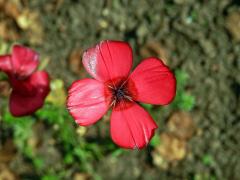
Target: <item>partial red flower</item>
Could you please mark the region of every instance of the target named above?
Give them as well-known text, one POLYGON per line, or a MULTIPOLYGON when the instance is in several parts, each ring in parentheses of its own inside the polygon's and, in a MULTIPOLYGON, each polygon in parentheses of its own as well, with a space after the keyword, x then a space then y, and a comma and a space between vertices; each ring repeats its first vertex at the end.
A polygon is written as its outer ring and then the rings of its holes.
POLYGON ((69 90, 69 94, 67 104, 68 109, 75 120, 79 125, 86 126, 96 123, 111 107, 112 109, 110 124, 111 137, 115 143, 124 148, 135 149, 135 148, 140 149, 146 146, 151 139, 157 126, 148 112, 143 109, 138 103, 139 102, 160 105, 165 105, 170 103, 174 98, 176 90, 176 81, 174 75, 164 63, 160 59, 154 58, 149 58, 142 61, 131 74, 130 72, 133 60, 132 50, 128 43, 116 41, 104 41, 94 47, 87 50, 83 56, 83 63, 85 68, 94 79, 85 79, 79 80, 73 83, 69 90))
POLYGON ((10 97, 9 108, 12 115, 16 116, 20 116, 29 115, 33 113, 37 110, 42 107, 45 99, 50 90, 49 83, 49 77, 47 72, 43 71, 36 71, 37 67, 39 63, 39 56, 36 52, 29 48, 22 46, 18 45, 14 45, 12 51, 12 55, 6 55, 0 56, 0 71, 6 72, 9 78, 9 81, 12 87, 12 91, 10 97))

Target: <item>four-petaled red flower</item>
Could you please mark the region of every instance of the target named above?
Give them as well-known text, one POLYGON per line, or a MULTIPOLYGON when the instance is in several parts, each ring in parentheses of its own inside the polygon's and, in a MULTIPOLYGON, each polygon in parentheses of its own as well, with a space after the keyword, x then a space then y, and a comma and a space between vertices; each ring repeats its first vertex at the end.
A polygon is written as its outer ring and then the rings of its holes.
POLYGON ((49 82, 49 77, 47 72, 43 71, 35 71, 39 63, 39 55, 33 50, 23 46, 18 45, 14 45, 12 51, 12 55, 6 55, 0 56, 0 71, 6 72, 9 78, 9 81, 12 87, 12 93, 11 91, 9 106, 11 114, 15 116, 20 116, 29 115, 36 111, 37 109, 41 108, 44 102, 45 98, 50 91, 49 82))
POLYGON ((132 49, 127 43, 115 41, 104 41, 94 47, 87 50, 83 56, 83 64, 88 73, 95 79, 87 79, 79 80, 73 83, 69 90, 69 94, 67 102, 67 106, 70 113, 78 124, 83 126, 87 126, 96 123, 111 107, 112 109, 110 124, 111 137, 115 143, 124 148, 135 149, 135 148, 140 149, 146 146, 151 139, 157 126, 147 111, 146 111, 136 102, 140 102, 158 105, 165 105, 170 103, 174 98, 176 90, 176 81, 174 75, 162 61, 156 58, 149 58, 142 61, 130 75, 130 71, 132 66, 132 49))

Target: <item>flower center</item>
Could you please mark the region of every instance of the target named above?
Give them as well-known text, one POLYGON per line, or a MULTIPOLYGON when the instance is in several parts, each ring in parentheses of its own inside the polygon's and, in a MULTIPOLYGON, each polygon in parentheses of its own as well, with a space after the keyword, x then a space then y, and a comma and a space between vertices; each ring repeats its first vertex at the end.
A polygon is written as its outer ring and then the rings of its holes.
POLYGON ((112 101, 111 105, 114 106, 115 106, 121 102, 122 101, 132 101, 132 98, 128 91, 128 90, 125 84, 127 82, 122 82, 124 83, 117 85, 119 86, 109 86, 112 96, 112 101))
POLYGON ((121 99, 124 98, 125 94, 124 89, 123 88, 119 88, 119 89, 114 90, 114 97, 115 95, 117 99, 121 99))
POLYGON ((107 96, 110 98, 110 103, 109 101, 110 106, 114 107, 115 109, 121 105, 125 107, 130 105, 134 101, 135 93, 135 87, 131 81, 127 80, 124 78, 119 78, 114 80, 113 80, 106 83, 106 88, 107 86, 106 92, 105 90, 107 96))

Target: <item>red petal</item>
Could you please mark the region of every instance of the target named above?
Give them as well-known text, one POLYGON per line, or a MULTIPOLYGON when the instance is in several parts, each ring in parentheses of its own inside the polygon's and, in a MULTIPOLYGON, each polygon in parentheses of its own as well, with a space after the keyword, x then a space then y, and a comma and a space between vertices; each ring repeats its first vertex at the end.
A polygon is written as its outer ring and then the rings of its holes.
POLYGON ((146 103, 164 105, 169 104, 173 99, 175 95, 176 91, 176 82, 174 74, 170 71, 168 67, 164 65, 164 63, 160 60, 156 58, 148 58, 139 64, 130 76, 130 79, 134 82, 136 90, 137 90, 137 96, 135 100, 138 101, 146 103))
POLYGON ((29 48, 22 46, 18 45, 14 45, 13 47, 12 54, 12 64, 14 73, 22 77, 24 77, 28 76, 33 73, 36 69, 38 65, 39 61, 39 56, 36 52, 29 48))
POLYGON ((39 71, 39 72, 34 73, 27 79, 23 81, 22 82, 23 86, 17 85, 18 86, 13 86, 13 90, 10 97, 10 112, 15 116, 22 116, 29 115, 33 113, 40 108, 41 108, 44 102, 45 98, 49 92, 49 78, 47 73, 43 71, 39 71), (26 87, 27 89, 26 91, 29 93, 22 93, 26 87))
POLYGON ((32 86, 36 87, 38 94, 42 96, 42 97, 46 97, 48 94, 50 90, 50 79, 48 73, 45 71, 38 71, 34 73, 33 73, 30 78, 30 82, 32 85, 32 86))
POLYGON ((127 77, 129 73, 132 66, 132 50, 130 46, 126 43, 118 41, 104 41, 99 44, 98 44, 93 48, 88 49, 84 54, 83 57, 83 63, 85 67, 85 68, 91 76, 98 80, 105 82, 109 80, 110 80, 121 77, 127 77))
POLYGON ((117 109, 113 109, 113 111, 111 117, 111 135, 114 142, 120 146, 124 148, 135 149, 135 148, 140 149, 146 146, 149 142, 154 134, 154 131, 157 127, 156 123, 155 123, 151 117, 148 112, 147 112, 141 107, 137 104, 133 102, 132 106, 125 107, 124 104, 122 110, 117 109))
POLYGON ((9 55, 3 55, 5 56, 0 56, 0 71, 2 71, 6 73, 10 72, 12 68, 11 63, 11 56, 9 55))
POLYGON ((69 94, 67 102, 67 106, 70 113, 78 124, 84 126, 90 125, 95 123, 96 122, 107 112, 108 108, 108 104, 105 98, 104 93, 104 87, 103 83, 100 82, 93 79, 82 79, 84 80, 80 80, 73 83, 69 90, 69 94))

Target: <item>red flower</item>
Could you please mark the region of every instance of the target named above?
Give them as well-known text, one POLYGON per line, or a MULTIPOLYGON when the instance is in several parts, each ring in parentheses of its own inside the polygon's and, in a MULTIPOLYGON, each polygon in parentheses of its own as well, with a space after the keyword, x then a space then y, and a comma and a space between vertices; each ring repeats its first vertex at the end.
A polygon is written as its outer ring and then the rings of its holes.
POLYGON ((10 112, 15 116, 22 116, 31 114, 38 109, 42 107, 45 98, 50 91, 49 84, 49 77, 46 71, 35 71, 39 63, 39 55, 34 51, 26 47, 18 45, 14 45, 12 50, 12 54, 8 55, 0 56, 0 70, 4 72, 8 75, 10 83, 12 87, 12 91, 10 97, 10 112))
POLYGON ((67 104, 68 109, 75 120, 80 125, 85 126, 93 124, 96 122, 112 107, 112 111, 110 125, 111 136, 114 142, 123 148, 140 149, 146 146, 152 137, 157 126, 147 111, 144 110, 137 102, 149 103, 152 104, 165 105, 171 102, 175 96, 176 88, 176 81, 174 76, 167 66, 164 65, 162 61, 156 58, 148 58, 141 62, 133 72, 129 75, 132 65, 132 49, 127 43, 115 41, 104 41, 94 47, 87 50, 83 56, 83 62, 84 66, 88 72, 94 79, 85 79, 74 82, 70 88, 67 104))

